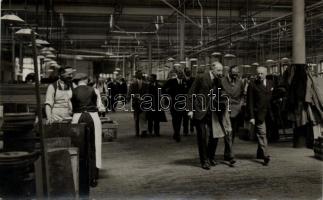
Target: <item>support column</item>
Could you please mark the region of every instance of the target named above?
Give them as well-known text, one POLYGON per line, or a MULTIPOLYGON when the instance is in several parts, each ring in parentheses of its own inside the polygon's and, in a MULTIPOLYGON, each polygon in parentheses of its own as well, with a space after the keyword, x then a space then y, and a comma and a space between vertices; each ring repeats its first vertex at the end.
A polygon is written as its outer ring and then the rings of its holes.
POLYGON ((180 38, 180 61, 183 61, 185 58, 185 19, 184 17, 180 17, 180 33, 179 38, 180 36, 179 40, 180 38))
POLYGON ((149 66, 148 73, 151 74, 152 74, 152 43, 150 40, 148 43, 148 49, 147 47, 148 53, 148 59, 149 65, 148 68, 149 66))
POLYGON ((293 63, 296 64, 305 64, 306 62, 305 41, 305 31, 304 22, 305 20, 304 15, 305 9, 304 0, 293 0, 293 22, 292 20, 293 28, 293 63))
POLYGON ((15 62, 16 64, 15 57, 15 43, 14 34, 14 30, 12 27, 12 76, 11 78, 13 83, 16 79, 16 66, 15 62))
POLYGON ((126 67, 125 66, 126 62, 125 64, 125 56, 123 56, 123 62, 121 63, 123 63, 122 67, 123 65, 122 74, 123 78, 127 78, 125 76, 126 73, 125 72, 126 67))

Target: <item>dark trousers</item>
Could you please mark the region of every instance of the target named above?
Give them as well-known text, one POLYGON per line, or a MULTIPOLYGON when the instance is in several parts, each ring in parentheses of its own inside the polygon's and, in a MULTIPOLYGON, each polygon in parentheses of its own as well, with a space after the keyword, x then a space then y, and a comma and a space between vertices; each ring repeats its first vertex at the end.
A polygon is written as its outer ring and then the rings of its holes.
MULTIPOLYGON (((215 138, 213 137, 211 115, 209 112, 202 120, 195 120, 195 124, 197 133, 198 146, 200 159, 201 164, 205 164, 204 163, 215 159, 215 154, 219 138, 215 138), (205 127, 209 127, 208 128, 209 133, 207 133, 207 128, 205 127)), ((224 153, 224 158, 230 160, 234 158, 233 152, 232 149, 232 136, 231 132, 227 132, 224 137, 225 148, 224 153)))
POLYGON ((153 134, 152 133, 154 128, 154 134, 156 135, 160 135, 160 123, 159 119, 148 119, 148 129, 149 133, 153 134))
POLYGON ((186 112, 183 117, 183 131, 184 135, 187 135, 189 133, 189 129, 190 127, 190 132, 193 132, 194 130, 193 120, 189 119, 189 117, 186 112))
POLYGON ((96 167, 95 150, 95 141, 94 124, 93 120, 90 114, 88 113, 82 113, 82 114, 79 119, 78 123, 86 123, 86 128, 85 141, 87 141, 85 149, 84 156, 85 160, 80 158, 80 194, 83 195, 88 195, 89 193, 89 188, 90 182, 94 179, 98 179, 98 168, 96 167))
POLYGON ((257 157, 258 158, 268 157, 269 156, 268 151, 268 144, 266 132, 266 123, 264 122, 256 122, 255 129, 258 142, 257 157))
POLYGON ((231 124, 232 130, 232 143, 234 143, 235 136, 238 134, 239 128, 239 115, 235 117, 230 117, 231 124))
POLYGON ((199 155, 201 164, 203 164, 207 162, 209 162, 209 160, 214 160, 216 146, 217 146, 218 139, 214 139, 213 136, 212 129, 211 114, 207 114, 202 120, 195 120, 195 124, 197 133, 197 138, 199 155), (208 127, 209 133, 207 133, 207 128, 205 127, 208 127))
POLYGON ((179 111, 171 110, 172 119, 172 123, 174 134, 174 138, 180 138, 180 134, 181 126, 183 118, 186 113, 185 111, 179 111))
POLYGON ((138 111, 134 111, 135 130, 136 132, 135 131, 136 136, 145 135, 147 130, 146 129, 146 121, 147 123, 146 114, 145 112, 138 111))

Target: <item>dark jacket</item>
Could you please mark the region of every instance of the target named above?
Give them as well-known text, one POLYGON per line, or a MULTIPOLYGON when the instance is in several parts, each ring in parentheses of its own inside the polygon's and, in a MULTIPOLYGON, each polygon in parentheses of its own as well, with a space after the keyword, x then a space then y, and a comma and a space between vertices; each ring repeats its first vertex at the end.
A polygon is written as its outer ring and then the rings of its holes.
POLYGON ((209 93, 210 95, 210 90, 214 88, 214 84, 210 76, 209 71, 207 72, 202 74, 196 78, 191 87, 188 94, 188 98, 187 107, 190 111, 194 110, 194 116, 193 114, 194 119, 201 120, 204 118, 207 113, 208 110, 210 110, 210 100, 209 93), (196 98, 193 97, 193 95, 196 95, 196 98))
POLYGON ((154 83, 149 83, 148 90, 148 95, 149 93, 152 97, 152 110, 148 111, 147 113, 147 117, 148 119, 157 120, 163 122, 167 122, 166 116, 164 111, 162 111, 160 104, 162 103, 157 101, 161 100, 158 97, 158 90, 160 87, 160 93, 161 91, 161 85, 156 82, 154 83), (160 112, 159 110, 160 108, 160 112))
POLYGON ((163 92, 166 94, 170 95, 171 99, 171 111, 174 111, 176 105, 177 110, 180 110, 180 108, 184 108, 185 107, 185 103, 181 103, 184 99, 185 101, 185 97, 183 98, 176 99, 176 96, 181 95, 187 95, 188 90, 188 86, 186 80, 184 79, 182 79, 182 84, 179 84, 177 79, 176 78, 172 79, 169 79, 165 84, 163 88, 163 92), (174 103, 177 102, 176 104, 174 103))
POLYGON ((266 86, 263 85, 260 81, 256 80, 252 82, 251 82, 249 86, 248 85, 247 96, 247 116, 245 116, 249 119, 254 119, 259 123, 264 122, 268 111, 270 108, 270 102, 273 89, 273 85, 272 81, 268 80, 266 82, 266 86))
POLYGON ((97 103, 97 96, 93 88, 89 86, 81 85, 72 90, 72 94, 71 103, 72 101, 73 111, 74 113, 91 112, 96 112, 98 111, 96 101, 97 103))
POLYGON ((131 98, 132 100, 132 107, 136 113, 137 112, 142 111, 140 105, 142 101, 141 97, 146 94, 148 93, 149 85, 144 81, 142 81, 141 88, 139 87, 138 80, 135 80, 131 85, 130 83, 128 94, 127 96, 128 102, 131 98))

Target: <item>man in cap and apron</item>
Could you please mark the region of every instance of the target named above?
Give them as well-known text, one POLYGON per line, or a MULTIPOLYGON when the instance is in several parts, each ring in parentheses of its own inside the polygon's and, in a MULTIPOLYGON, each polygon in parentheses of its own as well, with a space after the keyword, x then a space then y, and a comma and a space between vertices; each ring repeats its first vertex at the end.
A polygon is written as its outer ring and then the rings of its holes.
POLYGON ((65 119, 70 119, 71 117, 72 109, 70 100, 72 96, 72 87, 71 83, 72 75, 75 70, 70 67, 63 67, 65 68, 60 68, 58 72, 59 78, 57 81, 49 85, 47 89, 46 95, 45 106, 45 110, 48 124, 61 121, 65 119))

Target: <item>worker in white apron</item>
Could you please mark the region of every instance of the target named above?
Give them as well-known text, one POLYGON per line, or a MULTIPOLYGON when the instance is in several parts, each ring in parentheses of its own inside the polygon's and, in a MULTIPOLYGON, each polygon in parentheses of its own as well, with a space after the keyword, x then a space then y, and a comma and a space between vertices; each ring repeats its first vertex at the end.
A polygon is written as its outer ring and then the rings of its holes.
POLYGON ((60 68, 59 71, 59 79, 55 82, 54 83, 49 85, 47 89, 45 103, 45 108, 47 120, 47 123, 50 124, 54 122, 59 122, 71 118, 72 110, 72 106, 70 100, 72 96, 72 92, 71 83, 72 75, 75 70, 69 67, 64 67, 66 68, 60 68))
POLYGON ((90 186, 95 187, 97 184, 98 174, 98 170, 102 167, 101 159, 102 131, 102 127, 100 119, 98 114, 97 99, 98 97, 93 87, 87 86, 88 80, 86 74, 82 73, 78 73, 74 76, 73 81, 77 82, 77 87, 73 89, 72 98, 71 100, 73 108, 73 116, 72 123, 76 124, 79 123, 86 123, 87 130, 90 132, 86 134, 87 141, 86 146, 87 152, 91 152, 87 156, 89 165, 88 174, 83 174, 83 176, 88 176, 90 186))

